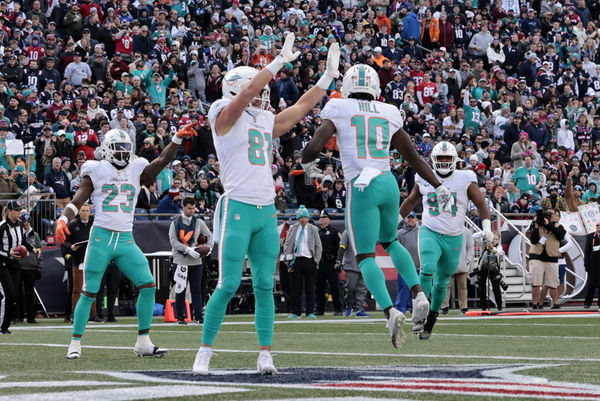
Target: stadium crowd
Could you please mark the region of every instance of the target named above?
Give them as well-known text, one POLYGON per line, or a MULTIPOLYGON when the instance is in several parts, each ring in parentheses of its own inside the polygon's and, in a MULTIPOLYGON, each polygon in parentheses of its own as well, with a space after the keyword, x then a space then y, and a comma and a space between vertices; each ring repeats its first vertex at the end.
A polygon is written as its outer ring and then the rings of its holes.
MULTIPOLYGON (((341 73, 357 62, 372 66, 379 74, 382 100, 396 105, 406 114, 405 129, 426 159, 435 143, 445 138, 455 143, 464 168, 472 168, 491 203, 502 212, 530 213, 543 204, 568 211, 597 198, 600 179, 600 29, 600 4, 598 0, 510 1, 392 1, 387 5, 373 1, 283 1, 157 0, 115 1, 25 0, 0 3, 0 193, 17 195, 31 184, 40 190, 55 193, 57 207, 65 207, 78 187, 78 172, 84 160, 94 159, 94 151, 110 128, 121 128, 133 139, 136 154, 153 161, 182 125, 196 121, 198 137, 184 142, 177 160, 160 174, 155 185, 141 190, 138 208, 169 213, 178 213, 180 200, 189 193, 197 199, 198 211, 211 211, 223 189, 219 181, 219 167, 206 114, 211 103, 220 98, 223 75, 236 66, 265 67, 277 53, 287 32, 295 32, 299 60, 283 69, 270 85, 271 106, 278 112, 294 103, 324 72, 328 46, 339 41, 342 52, 341 73), (25 156, 8 152, 7 141, 19 138, 25 145, 25 156)), ((272 144, 272 166, 277 208, 283 211, 305 204, 308 208, 344 209, 344 175, 335 139, 328 144, 319 162, 301 166, 300 153, 322 120, 317 106, 293 130, 272 144)), ((413 186, 414 171, 395 152, 389 162, 405 197, 413 186)), ((330 86, 329 98, 340 97, 341 77, 330 86)))

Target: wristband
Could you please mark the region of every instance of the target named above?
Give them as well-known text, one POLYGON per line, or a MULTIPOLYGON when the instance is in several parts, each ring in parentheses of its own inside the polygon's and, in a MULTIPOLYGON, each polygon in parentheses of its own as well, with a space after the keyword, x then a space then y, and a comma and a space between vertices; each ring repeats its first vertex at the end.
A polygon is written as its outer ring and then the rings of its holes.
POLYGON ((64 208, 70 210, 71 210, 75 216, 78 214, 78 210, 76 206, 72 203, 70 203, 64 208))
POLYGON ((184 139, 180 137, 176 135, 172 137, 171 141, 176 144, 179 145, 181 145, 183 140, 184 139))
POLYGON ((488 219, 484 219, 482 222, 482 227, 483 231, 487 231, 486 230, 491 232, 491 221, 488 219))
POLYGON ((58 220, 60 220, 64 222, 66 224, 70 223, 69 222, 68 218, 67 217, 63 215, 64 216, 60 216, 58 220))
POLYGON ((282 58, 278 56, 272 62, 268 64, 265 68, 266 69, 274 76, 282 69, 285 64, 282 59, 282 58))

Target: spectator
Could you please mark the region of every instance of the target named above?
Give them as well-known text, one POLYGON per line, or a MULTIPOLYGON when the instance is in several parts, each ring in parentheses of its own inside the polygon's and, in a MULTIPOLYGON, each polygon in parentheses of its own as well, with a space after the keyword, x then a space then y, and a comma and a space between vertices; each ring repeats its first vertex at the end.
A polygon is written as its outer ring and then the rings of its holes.
MULTIPOLYGON (((181 210, 180 202, 181 198, 181 193, 179 188, 173 185, 168 191, 167 196, 163 197, 158 203, 156 213, 159 214, 178 214, 181 210)), ((163 219, 170 219, 166 215, 160 218, 163 219)))
POLYGON ((288 209, 289 204, 292 202, 288 195, 287 195, 283 186, 276 186, 275 191, 276 189, 275 203, 276 209, 283 212, 288 209))
POLYGON ((513 161, 513 167, 517 169, 523 166, 525 157, 529 156, 532 161, 537 159, 539 156, 534 146, 529 140, 529 134, 524 131, 519 132, 518 142, 513 143, 511 150, 511 158, 513 161))
POLYGON ((56 195, 56 206, 64 209, 71 200, 70 195, 70 182, 66 173, 61 168, 62 160, 58 157, 54 157, 51 164, 51 168, 45 176, 44 179, 44 185, 51 187, 56 195))
POLYGON ((524 165, 515 170, 512 179, 516 186, 522 194, 532 191, 534 201, 539 197, 538 192, 542 184, 539 170, 532 165, 532 158, 530 155, 526 155, 524 159, 524 165))
POLYGON ((449 303, 452 290, 453 282, 456 282, 457 293, 458 295, 458 303, 461 314, 465 314, 468 310, 467 285, 467 275, 472 270, 473 260, 473 251, 474 245, 473 236, 471 230, 465 227, 463 228, 463 243, 460 258, 459 266, 456 272, 452 276, 448 284, 446 296, 442 304, 441 314, 445 315, 448 313, 450 304, 449 303))
POLYGON ((331 216, 323 209, 320 214, 319 221, 320 226, 318 231, 322 247, 321 257, 317 271, 316 284, 316 315, 324 315, 326 303, 326 284, 328 285, 334 309, 334 316, 338 315, 342 316, 342 301, 340 293, 340 288, 339 273, 335 268, 335 263, 339 247, 341 236, 339 232, 335 227, 331 226, 331 216))
MULTIPOLYGON (((418 236, 420 225, 414 212, 410 212, 406 217, 404 226, 398 231, 398 241, 410 254, 415 265, 418 274, 420 272, 420 259, 418 251, 418 236)), ((407 310, 412 311, 412 296, 409 288, 402 276, 398 272, 397 277, 397 290, 396 299, 394 305, 398 310, 405 314, 407 310)))
POLYGON ((290 261, 288 264, 288 270, 291 274, 290 282, 291 290, 291 304, 292 314, 287 318, 292 319, 298 319, 302 313, 302 289, 304 286, 306 299, 305 306, 305 312, 308 319, 316 319, 314 312, 315 294, 315 283, 317 268, 321 258, 322 246, 317 227, 309 223, 309 213, 305 206, 301 205, 295 214, 299 222, 290 227, 283 247, 284 251, 285 259, 290 261))
POLYGON ((542 209, 557 209, 561 211, 567 211, 567 205, 564 199, 558 193, 558 185, 552 184, 549 189, 549 196, 542 200, 542 209))

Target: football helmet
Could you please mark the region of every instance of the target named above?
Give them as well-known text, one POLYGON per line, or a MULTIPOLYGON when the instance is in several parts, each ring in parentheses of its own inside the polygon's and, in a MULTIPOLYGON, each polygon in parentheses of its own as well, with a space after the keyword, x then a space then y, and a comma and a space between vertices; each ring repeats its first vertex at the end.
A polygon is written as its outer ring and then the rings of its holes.
MULTIPOLYGON (((257 75, 259 71, 253 67, 241 66, 232 69, 226 74, 222 82, 222 88, 223 98, 228 99, 233 99, 252 78, 257 75)), ((256 97, 255 100, 259 100, 261 104, 257 107, 263 110, 268 110, 270 105, 270 89, 268 83, 264 88, 260 97, 256 97)), ((250 107, 256 107, 251 104, 250 107)))
POLYGON ((456 163, 458 162, 458 157, 457 152, 454 146, 450 143, 446 141, 442 141, 434 146, 431 153, 431 157, 433 168, 437 173, 443 175, 447 175, 454 171, 456 167, 456 163), (452 157, 452 161, 441 161, 437 159, 444 156, 448 156, 452 157))
POLYGON ((100 146, 100 151, 102 158, 117 166, 122 167, 126 166, 129 162, 133 151, 133 144, 128 134, 121 129, 111 129, 106 134, 100 146))
POLYGON ((377 72, 371 67, 364 64, 358 64, 349 68, 343 77, 341 92, 344 98, 349 98, 350 95, 354 93, 365 93, 372 96, 374 101, 378 99, 381 91, 380 86, 380 82, 377 72))

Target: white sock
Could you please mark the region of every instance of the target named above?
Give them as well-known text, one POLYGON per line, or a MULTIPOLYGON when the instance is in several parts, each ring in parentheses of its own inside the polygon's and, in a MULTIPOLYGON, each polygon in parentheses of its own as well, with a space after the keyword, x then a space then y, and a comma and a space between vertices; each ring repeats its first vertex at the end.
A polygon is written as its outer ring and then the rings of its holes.
POLYGON ((138 335, 137 338, 136 344, 143 345, 153 345, 150 339, 149 335, 138 335))
POLYGON ((260 350, 259 352, 259 356, 270 356, 270 351, 268 350, 260 350))
POLYGON ((76 345, 77 343, 81 344, 81 339, 72 339, 71 341, 71 345, 76 345))

